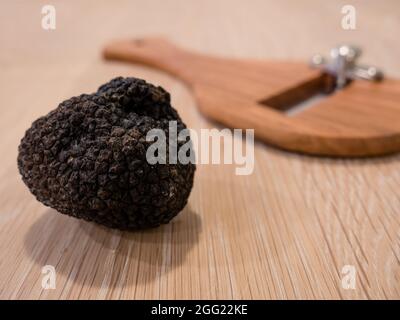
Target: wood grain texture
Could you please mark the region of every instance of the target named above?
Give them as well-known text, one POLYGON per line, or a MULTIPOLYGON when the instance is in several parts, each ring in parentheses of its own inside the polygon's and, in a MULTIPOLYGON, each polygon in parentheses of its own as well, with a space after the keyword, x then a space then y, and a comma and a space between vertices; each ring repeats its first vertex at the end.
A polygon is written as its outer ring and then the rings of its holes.
POLYGON ((288 150, 317 155, 354 157, 383 155, 400 151, 400 80, 386 79, 378 83, 355 80, 344 89, 326 96, 322 101, 293 117, 288 116, 281 110, 322 92, 333 79, 322 75, 319 70, 312 70, 306 62, 246 60, 216 57, 194 53, 187 49, 180 48, 163 38, 146 38, 113 41, 104 48, 104 58, 143 64, 168 72, 186 82, 192 90, 202 114, 212 120, 232 128, 254 129, 256 137, 265 142, 288 150))
POLYGON ((178 44, 207 54, 245 58, 294 60, 305 61, 313 52, 326 52, 336 43, 353 42, 366 48, 363 62, 382 66, 389 76, 400 77, 398 59, 400 48, 396 33, 400 26, 398 1, 253 1, 251 6, 242 1, 179 1, 107 1, 53 2, 57 10, 57 30, 45 31, 40 28, 40 9, 47 1, 5 1, 0 12, 0 86, 0 149, 1 153, 0 182, 0 297, 6 299, 98 299, 251 298, 274 299, 300 298, 347 299, 357 298, 400 299, 400 239, 399 156, 360 160, 349 160, 309 157, 276 150, 261 143, 255 145, 255 171, 251 176, 236 176, 233 165, 198 165, 194 189, 186 209, 169 224, 151 231, 132 233, 112 231, 59 214, 37 202, 20 180, 16 165, 17 147, 20 139, 33 120, 54 108, 62 100, 84 92, 93 92, 101 84, 116 76, 137 76, 164 87, 172 93, 172 102, 190 128, 198 129, 216 126, 200 115, 193 96, 185 85, 173 77, 143 66, 104 61, 100 54, 103 46, 112 38, 137 38, 161 32, 178 44), (358 8, 357 30, 345 31, 340 28, 341 6, 350 2, 358 8), (56 290, 42 290, 42 269, 43 265, 53 265, 57 273, 56 290), (344 290, 341 285, 343 265, 354 265, 357 273, 355 290, 344 290))

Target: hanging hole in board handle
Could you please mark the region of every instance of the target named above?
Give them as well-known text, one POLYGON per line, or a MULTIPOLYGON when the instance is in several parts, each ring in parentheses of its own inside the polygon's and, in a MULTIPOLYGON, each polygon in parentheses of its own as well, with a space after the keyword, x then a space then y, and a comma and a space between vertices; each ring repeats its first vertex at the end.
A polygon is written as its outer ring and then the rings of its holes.
POLYGON ((143 39, 134 39, 132 42, 137 46, 143 46, 145 44, 145 40, 143 39))

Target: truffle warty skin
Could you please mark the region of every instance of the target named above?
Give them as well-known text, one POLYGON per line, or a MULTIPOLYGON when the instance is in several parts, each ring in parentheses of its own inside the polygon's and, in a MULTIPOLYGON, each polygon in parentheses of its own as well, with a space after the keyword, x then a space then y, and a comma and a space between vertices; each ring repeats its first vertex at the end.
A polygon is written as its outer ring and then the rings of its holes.
MULTIPOLYGON (((160 164, 150 165, 146 160, 146 151, 151 142, 146 141, 146 133, 152 129, 163 129, 168 137, 169 121, 177 121, 178 132, 186 128, 176 111, 170 104, 170 95, 163 88, 154 86, 140 79, 118 77, 101 86, 96 93, 77 96, 62 102, 55 110, 36 120, 26 132, 19 147, 18 166, 24 182, 40 202, 64 214, 91 221, 113 228, 124 230, 131 230, 155 227, 168 222, 184 208, 192 188, 195 169, 195 164, 160 164)), ((178 145, 186 143, 178 141, 178 145)))

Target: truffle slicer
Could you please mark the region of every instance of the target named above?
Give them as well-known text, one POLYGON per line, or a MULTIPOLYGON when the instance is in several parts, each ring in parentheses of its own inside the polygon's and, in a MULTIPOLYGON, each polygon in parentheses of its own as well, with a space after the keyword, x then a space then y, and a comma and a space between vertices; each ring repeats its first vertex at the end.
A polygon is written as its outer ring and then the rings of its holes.
POLYGON ((313 62, 321 68, 313 68, 307 63, 284 61, 269 61, 237 59, 214 57, 181 49, 162 38, 150 38, 139 40, 127 40, 115 41, 104 48, 104 58, 143 64, 165 71, 181 79, 189 85, 193 92, 201 113, 211 119, 231 128, 255 129, 255 134, 257 138, 267 143, 287 150, 316 155, 351 157, 383 155, 400 151, 400 81, 386 78, 381 81, 367 81, 377 79, 380 74, 373 68, 355 67, 355 57, 348 54, 356 52, 348 49, 345 53, 336 51, 343 60, 336 58, 332 64, 325 64, 320 56, 315 56, 313 62), (295 114, 286 111, 294 105, 317 95, 322 95, 314 105, 295 114))

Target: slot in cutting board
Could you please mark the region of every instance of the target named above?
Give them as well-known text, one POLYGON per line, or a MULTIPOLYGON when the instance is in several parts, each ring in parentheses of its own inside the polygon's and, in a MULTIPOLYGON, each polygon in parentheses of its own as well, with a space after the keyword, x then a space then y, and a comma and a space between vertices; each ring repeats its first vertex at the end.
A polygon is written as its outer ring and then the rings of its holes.
POLYGON ((382 155, 400 151, 400 80, 386 79, 379 83, 356 80, 340 91, 335 92, 316 104, 290 117, 283 111, 293 105, 323 91, 331 79, 317 70, 310 69, 306 63, 283 61, 264 61, 231 59, 204 55, 181 49, 162 38, 148 38, 139 40, 123 40, 110 43, 104 50, 104 58, 143 64, 165 71, 179 78, 188 84, 193 92, 201 112, 209 118, 231 128, 254 129, 256 137, 267 143, 287 150, 317 155, 354 157, 382 155))

